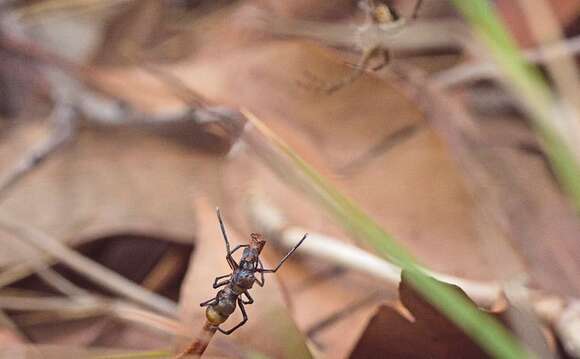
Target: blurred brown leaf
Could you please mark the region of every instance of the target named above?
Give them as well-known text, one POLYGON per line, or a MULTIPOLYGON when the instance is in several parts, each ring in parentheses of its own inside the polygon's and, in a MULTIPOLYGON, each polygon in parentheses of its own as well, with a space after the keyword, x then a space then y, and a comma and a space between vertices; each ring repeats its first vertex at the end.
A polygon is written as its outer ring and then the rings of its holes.
MULTIPOLYGON (((191 205, 193 198, 198 195, 195 179, 205 176, 212 163, 212 155, 206 154, 165 137, 155 135, 133 128, 89 126, 81 128, 76 139, 63 148, 21 181, 0 206, 3 210, 15 217, 25 219, 30 225, 70 244, 122 233, 143 234, 191 243, 196 231, 195 213, 191 205)), ((24 122, 8 133, 0 145, 0 162, 2 168, 9 169, 21 155, 46 135, 46 127, 40 122, 24 122)), ((0 264, 16 263, 22 259, 19 253, 2 251, 0 255, 0 264)), ((194 136, 191 143, 196 141, 194 136)))
MULTIPOLYGON (((395 85, 369 75, 329 97, 298 84, 307 81, 306 71, 315 74, 318 78, 331 81, 345 75, 350 69, 328 51, 300 41, 271 41, 251 32, 240 22, 245 9, 241 6, 237 11, 216 21, 215 27, 223 30, 219 33, 206 32, 205 42, 212 45, 186 61, 161 67, 176 76, 193 89, 218 103, 249 108, 326 175, 357 201, 431 268, 472 278, 490 278, 478 250, 471 221, 471 200, 448 152, 430 129, 423 127, 387 151, 372 151, 399 130, 412 126, 422 126, 421 116, 415 105, 404 97, 395 85), (351 173, 343 170, 354 161, 360 162, 351 173), (366 161, 358 161, 370 152, 374 152, 366 161)), ((273 175, 271 169, 256 160, 252 151, 235 152, 218 173, 207 177, 217 178, 208 193, 212 204, 220 204, 231 228, 241 235, 239 244, 252 229, 244 217, 245 193, 251 187, 266 193, 280 207, 291 223, 345 238, 345 233, 304 196, 273 175)), ((301 329, 306 330, 367 297, 376 290, 376 283, 371 279, 352 274, 324 277, 333 266, 319 263, 307 263, 312 274, 290 263, 278 275, 287 288, 294 318, 301 329)), ((182 293, 183 321, 200 327, 204 316, 197 303, 212 297, 211 279, 228 271, 223 258, 223 244, 219 239, 216 226, 210 225, 208 233, 203 227, 198 251, 192 260, 192 265, 182 293)), ((102 85, 137 106, 152 111, 179 107, 180 103, 160 81, 142 70, 100 68, 97 76, 102 85)), ((350 351, 373 307, 370 302, 366 307, 319 331, 316 338, 330 357, 342 357, 350 351)), ((200 210, 200 223, 215 223, 213 210, 200 210)), ((256 302, 265 305, 269 300, 260 298, 260 294, 275 288, 257 290, 256 302)), ((250 326, 261 308, 257 305, 250 309, 250 326)), ((252 327, 244 327, 235 335, 242 338, 253 331, 252 327)), ((273 324, 261 317, 255 320, 266 326, 273 324)), ((281 255, 269 256, 268 260, 272 263, 281 255)))
MULTIPOLYGON (((517 1, 509 0, 500 0, 496 2, 498 8, 502 15, 505 22, 522 47, 532 46, 536 43, 534 37, 530 31, 525 16, 522 16, 522 12, 517 1)), ((557 18, 561 23, 562 27, 565 28, 580 18, 580 3, 576 0, 548 0, 557 18)))
MULTIPOLYGON (((342 17, 354 4, 344 1, 334 8, 326 2, 293 2, 288 4, 263 0, 240 2, 191 25, 197 51, 176 63, 157 64, 157 68, 172 74, 215 103, 250 109, 359 204, 419 258, 422 263, 435 270, 470 278, 487 279, 492 276, 480 253, 472 220, 474 205, 446 145, 424 123, 417 105, 403 95, 396 82, 384 81, 369 74, 330 97, 308 88, 308 73, 321 80, 334 81, 353 70, 343 65, 334 53, 307 42, 272 40, 269 35, 251 29, 252 6, 263 6, 283 15, 329 18, 342 17), (392 146, 386 145, 393 134, 408 128, 416 129, 392 146)), ((273 174, 270 164, 256 160, 255 154, 242 146, 231 152, 226 162, 216 156, 203 155, 185 144, 133 128, 83 127, 80 138, 27 178, 3 206, 20 218, 30 218, 31 224, 69 242, 121 232, 139 232, 181 240, 199 239, 181 295, 182 319, 195 333, 205 318, 199 303, 216 294, 211 287, 213 277, 227 273, 223 247, 212 206, 221 205, 233 242, 242 243, 253 229, 246 219, 247 191, 257 189, 271 198, 292 224, 348 239, 348 235, 304 195, 273 174)), ((270 278, 266 287, 255 290, 255 304, 248 309, 250 322, 232 336, 234 342, 279 357, 288 352, 283 338, 295 337, 300 355, 307 355, 303 340, 291 323, 289 313, 303 332, 359 302, 377 290, 377 281, 354 273, 334 273, 333 265, 305 259, 300 266, 289 261, 280 273, 270 278), (286 329, 276 331, 278 324, 286 329)), ((167 84, 141 67, 93 66, 92 81, 138 109, 152 114, 186 109, 186 105, 167 84)), ((365 326, 373 305, 372 300, 367 306, 318 332, 316 338, 326 356, 343 357, 348 354, 365 326)), ((12 151, 2 155, 6 164, 38 137, 36 130, 22 129, 14 134, 12 151)), ((553 192, 547 171, 534 158, 534 165, 523 165, 531 189, 539 178, 553 192)), ((216 352, 231 340, 217 337, 208 350, 216 352)), ((269 249, 264 252, 268 263, 274 263, 281 256, 269 249)), ((199 132, 192 132, 192 142, 197 143, 199 132)), ((517 151, 516 160, 528 155, 517 151)), ((407 320, 397 316, 399 322, 409 325, 407 320)))

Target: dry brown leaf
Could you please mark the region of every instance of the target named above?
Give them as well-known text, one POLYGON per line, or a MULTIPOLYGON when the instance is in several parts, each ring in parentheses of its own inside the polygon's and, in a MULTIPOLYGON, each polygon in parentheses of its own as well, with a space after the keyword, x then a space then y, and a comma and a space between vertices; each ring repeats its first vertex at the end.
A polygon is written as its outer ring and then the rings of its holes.
MULTIPOLYGON (((188 62, 164 67, 192 88, 218 103, 249 108, 256 113, 322 171, 359 202, 391 232, 413 250, 425 263, 438 270, 474 278, 489 278, 472 235, 470 219, 470 201, 450 158, 431 130, 423 129, 391 151, 380 154, 352 174, 338 173, 341 169, 398 130, 420 123, 421 114, 396 88, 371 76, 367 76, 332 96, 322 95, 297 83, 307 81, 306 70, 323 79, 333 80, 345 75, 349 69, 330 53, 312 45, 294 41, 268 41, 245 32, 242 44, 237 47, 220 37, 220 41, 205 40, 213 46, 188 62)), ((253 154, 236 155, 219 176, 227 192, 222 196, 214 189, 214 203, 220 203, 230 223, 242 233, 249 233, 252 229, 244 219, 244 192, 252 184, 272 197, 292 223, 342 237, 346 234, 334 224, 304 197, 273 176, 271 170, 256 162, 253 154)), ((305 331, 336 313, 364 299, 377 288, 371 279, 353 275, 318 280, 303 269, 288 267, 279 274, 288 289, 297 325, 305 331)), ((128 71, 103 68, 97 77, 103 86, 141 108, 160 112, 172 100, 171 106, 178 107, 179 103, 163 84, 142 70, 128 71)), ((184 309, 184 320, 200 327, 203 313, 197 304, 211 296, 211 278, 226 272, 221 243, 200 243, 200 253, 212 253, 193 258, 192 271, 186 280, 181 303, 184 309), (225 272, 215 269, 216 262, 225 272)), ((316 338, 330 357, 343 357, 350 351, 372 308, 371 303, 365 308, 318 333, 316 338)), ((328 270, 330 266, 312 262, 309 268, 318 275, 328 270)), ((199 223, 215 223, 212 214, 199 223)), ((235 32, 235 26, 228 24, 229 32, 235 32)), ((279 255, 267 258, 273 263, 279 255)), ((217 239, 213 229, 209 238, 217 239)), ((241 335, 251 329, 241 328, 241 335)), ((204 242, 209 236, 201 235, 204 242)), ((259 303, 269 302, 258 298, 259 303)))
POLYGON ((112 64, 127 63, 130 59, 137 58, 144 47, 150 44, 152 38, 159 29, 159 24, 166 11, 168 6, 162 2, 155 0, 133 1, 125 7, 120 9, 118 14, 112 19, 106 28, 104 37, 102 40, 103 48, 98 51, 94 62, 101 64, 112 64))
MULTIPOLYGON (((248 108, 254 112, 343 190, 351 196, 432 269, 473 278, 490 278, 479 252, 471 220, 473 204, 446 148, 431 130, 423 128, 391 150, 378 154, 354 173, 343 172, 344 167, 367 153, 374 146, 401 129, 421 123, 421 116, 415 105, 404 97, 395 85, 367 76, 332 96, 318 93, 297 84, 308 81, 306 71, 331 82, 351 71, 330 53, 316 46, 297 41, 274 41, 248 29, 246 14, 251 10, 243 4, 220 15, 200 37, 195 57, 160 68, 179 77, 184 83, 217 103, 248 108)), ((267 193, 284 212, 291 223, 344 237, 343 229, 334 224, 303 196, 290 189, 252 156, 242 152, 222 169, 211 166, 203 173, 204 180, 218 186, 223 182, 226 193, 220 193, 220 188, 210 187, 211 204, 221 203, 237 233, 249 233, 251 229, 244 217, 244 191, 253 186, 267 193)), ((310 327, 340 309, 364 297, 376 286, 367 278, 352 278, 316 283, 306 290, 299 287, 312 278, 297 268, 291 277, 280 272, 283 282, 287 282, 298 325, 302 330, 310 327)), ((94 81, 140 109, 154 112, 185 107, 167 86, 140 68, 102 68, 95 68, 94 81)), ((225 273, 222 242, 209 242, 218 238, 216 231, 203 225, 199 253, 195 257, 182 294, 183 319, 198 328, 203 316, 197 303, 212 296, 211 277, 225 273)), ((363 313, 340 323, 349 331, 330 330, 322 342, 333 356, 345 356, 369 313, 363 313)), ((207 209, 200 211, 199 223, 215 223, 213 212, 207 209)), ((191 173, 179 172, 178 184, 195 176, 191 173)), ((273 288, 273 303, 282 303, 277 289, 273 288)), ((301 14, 302 9, 282 9, 278 11, 301 14)), ((260 316, 255 322, 263 324, 272 322, 260 316)), ((320 273, 329 267, 312 265, 320 273)), ((270 299, 257 297, 257 302, 270 303, 270 299)), ((535 167, 527 178, 535 178, 535 167)))
MULTIPOLYGON (((191 204, 198 191, 195 180, 206 176, 212 165, 212 155, 201 153, 191 146, 186 146, 173 140, 130 127, 82 127, 77 137, 19 183, 1 205, 2 210, 63 241, 71 244, 112 235, 125 233, 142 234, 191 243, 195 235, 196 226, 195 213, 191 204)), ((35 123, 24 123, 15 130, 10 132, 1 144, 1 167, 7 169, 32 146, 46 136, 45 127, 35 123)), ((2 251, 0 261, 4 265, 18 262, 21 258, 18 253, 2 251)))
MULTIPOLYGON (((524 15, 522 17, 522 11, 517 1, 509 0, 497 1, 497 6, 506 24, 522 46, 533 46, 535 42, 534 38, 524 15)), ((550 0, 549 3, 557 18, 564 28, 580 18, 580 3, 575 0, 550 0)))
MULTIPOLYGON (((385 304, 379 307, 361 336, 356 346, 350 355, 350 359, 365 358, 383 358, 387 357, 400 358, 489 358, 486 354, 460 329, 420 296, 409 284, 404 272, 399 289, 400 301, 404 309, 399 308, 393 305, 385 304)), ((474 305, 475 305, 459 287, 447 284, 452 289, 474 305)), ((499 319, 503 318, 501 313, 493 313, 499 319)))

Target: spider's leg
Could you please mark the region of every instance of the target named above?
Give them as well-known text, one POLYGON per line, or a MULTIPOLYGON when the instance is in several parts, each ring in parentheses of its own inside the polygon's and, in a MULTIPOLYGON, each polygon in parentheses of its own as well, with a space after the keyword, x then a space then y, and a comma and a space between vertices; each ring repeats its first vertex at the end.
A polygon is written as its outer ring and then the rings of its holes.
POLYGON ((417 0, 414 7, 410 17, 410 19, 415 20, 418 16, 418 14, 423 2, 423 0, 417 0))
POLYGON ((372 68, 372 71, 378 71, 390 64, 392 56, 391 57, 391 52, 387 49, 382 49, 381 54, 382 58, 383 58, 381 63, 376 66, 372 68))
POLYGON ((245 304, 253 304, 254 302, 253 298, 250 295, 248 291, 246 291, 241 294, 244 295, 248 298, 247 299, 246 301, 242 300, 242 303, 245 304))
POLYGON ((223 222, 219 208, 216 208, 216 212, 218 219, 223 238, 224 238, 225 243, 226 247, 226 259, 229 265, 232 269, 236 269, 238 267, 238 263, 233 259, 231 250, 230 249, 230 245, 225 228, 225 226, 223 222))
POLYGON ((263 287, 265 283, 265 280, 263 271, 264 269, 262 261, 258 258, 258 262, 259 268, 255 271, 260 274, 260 279, 256 278, 256 283, 261 287, 263 287))
POLYGON ((213 285, 214 290, 215 289, 219 287, 223 286, 229 283, 230 283, 230 281, 229 279, 221 282, 221 284, 219 281, 224 278, 228 278, 232 275, 230 274, 225 274, 227 275, 220 276, 215 278, 213 285))
POLYGON ((353 70, 349 74, 338 80, 333 82, 323 82, 310 87, 316 90, 331 94, 352 83, 358 79, 367 70, 370 60, 376 55, 379 48, 377 47, 373 47, 364 51, 359 61, 355 66, 353 70))
POLYGON ((213 297, 215 298, 212 298, 204 302, 200 303, 201 308, 202 307, 207 306, 213 304, 215 303, 213 302, 217 302, 217 298, 213 297))
POLYGON ((257 272, 264 273, 275 273, 282 265, 296 250, 302 243, 306 238, 308 234, 305 234, 299 242, 284 256, 275 268, 271 269, 258 269, 257 272))
POLYGON ((230 274, 228 274, 216 277, 214 280, 214 285, 220 280, 224 278, 229 277, 231 276, 231 272, 230 274))
POLYGON ((222 330, 222 329, 218 327, 218 330, 222 333, 226 335, 230 335, 232 333, 237 329, 246 323, 248 319, 247 314, 245 310, 244 305, 242 302, 242 300, 238 298, 238 305, 241 311, 243 317, 242 321, 232 328, 228 330, 222 330))

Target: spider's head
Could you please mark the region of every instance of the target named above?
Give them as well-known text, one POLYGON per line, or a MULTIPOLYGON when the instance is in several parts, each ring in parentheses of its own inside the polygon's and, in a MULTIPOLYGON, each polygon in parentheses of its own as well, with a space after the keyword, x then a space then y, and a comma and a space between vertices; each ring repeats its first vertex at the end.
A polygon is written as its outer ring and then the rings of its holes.
POLYGON ((388 5, 383 3, 375 5, 371 11, 371 15, 374 21, 379 24, 384 24, 399 20, 399 16, 394 9, 388 5))
POLYGON ((258 255, 260 254, 266 242, 261 234, 257 233, 252 233, 250 236, 250 248, 254 249, 258 255))

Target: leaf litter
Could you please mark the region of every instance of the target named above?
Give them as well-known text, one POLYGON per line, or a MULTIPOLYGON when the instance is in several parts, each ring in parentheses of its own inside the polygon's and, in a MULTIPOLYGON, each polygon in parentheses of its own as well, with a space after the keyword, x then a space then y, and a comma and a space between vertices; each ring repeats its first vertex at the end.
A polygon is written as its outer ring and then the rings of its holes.
MULTIPOLYGON (((367 76, 332 96, 314 93, 298 85, 308 70, 324 78, 338 78, 350 71, 334 53, 300 40, 278 40, 246 28, 244 20, 254 5, 251 1, 211 13, 202 24, 212 24, 207 30, 194 24, 181 41, 195 33, 194 53, 176 63, 162 63, 156 66, 179 77, 184 84, 216 103, 251 109, 265 119, 266 123, 368 210, 432 269, 475 279, 489 279, 493 276, 480 253, 471 219, 474 205, 445 143, 426 125, 417 105, 407 98, 397 83, 367 76), (390 136, 408 127, 418 128, 387 151, 372 151, 390 136), (370 152, 374 152, 351 172, 343 170, 370 152)), ((221 153, 203 151, 203 147, 152 132, 146 128, 83 126, 76 140, 23 180, 2 205, 4 210, 72 245, 120 233, 143 233, 190 244, 195 237, 195 252, 181 290, 181 320, 194 332, 202 319, 198 304, 211 294, 211 280, 226 270, 212 207, 217 204, 227 211, 237 243, 243 243, 251 228, 244 214, 245 191, 256 189, 266 193, 287 215, 290 222, 344 239, 347 235, 303 197, 273 175, 272 170, 243 150, 224 159, 221 153)), ((298 344, 306 341, 294 328, 293 319, 302 332, 359 302, 366 303, 351 315, 344 316, 306 342, 314 353, 321 352, 330 357, 346 357, 355 346, 354 355, 376 319, 364 330, 378 302, 394 295, 387 290, 368 300, 369 294, 377 291, 375 282, 353 273, 336 271, 336 267, 303 258, 294 262, 257 294, 250 330, 235 335, 233 341, 273 356, 303 357, 307 350, 291 356, 289 350, 302 347, 284 341, 295 336, 298 344), (254 333, 269 331, 273 340, 265 341, 254 333), (285 323, 280 331, 274 330, 272 322, 285 323)), ((123 56, 103 66, 102 61, 110 50, 105 42, 87 81, 148 114, 178 112, 186 106, 164 83, 139 66, 127 65, 123 56)), ((330 9, 318 2, 295 2, 283 5, 264 1, 255 3, 283 15, 305 15, 334 18, 349 13, 347 1, 330 9)), ((527 155, 517 151, 508 155, 525 170, 526 185, 533 189, 540 180, 548 195, 535 193, 540 201, 555 197, 549 175, 539 161, 521 166, 527 155)), ((23 126, 1 154, 6 164, 25 148, 20 139, 30 136, 37 140, 35 124, 23 126)), ((430 317, 430 321, 417 321, 408 338, 413 346, 425 337, 416 334, 417 325, 447 328, 444 318, 431 313, 424 303, 413 308, 430 317)), ((381 305, 379 311, 406 329, 408 321, 381 305)), ((469 340, 451 328, 447 343, 463 343, 469 340)), ((537 249, 531 249, 531 263, 544 260, 539 239, 537 249)), ((402 300, 413 306, 413 299, 402 284, 402 300)), ((543 208, 548 212, 561 206, 559 198, 543 208)), ((199 139, 204 130, 195 127, 191 137, 199 139)), ((433 347, 433 353, 446 353, 448 346, 433 347)), ((231 338, 216 342, 215 354, 231 338)), ((277 253, 266 253, 268 260, 274 263, 277 253)), ((5 264, 18 260, 12 256, 2 259, 5 264)), ((540 276, 546 264, 537 264, 540 276)), ((159 25, 148 17, 143 21, 159 25)), ((547 275, 544 284, 555 277, 547 275)), ((578 232, 563 229, 571 235, 578 232)))

